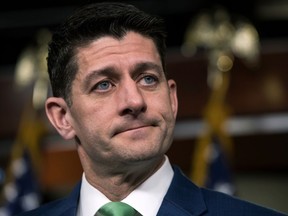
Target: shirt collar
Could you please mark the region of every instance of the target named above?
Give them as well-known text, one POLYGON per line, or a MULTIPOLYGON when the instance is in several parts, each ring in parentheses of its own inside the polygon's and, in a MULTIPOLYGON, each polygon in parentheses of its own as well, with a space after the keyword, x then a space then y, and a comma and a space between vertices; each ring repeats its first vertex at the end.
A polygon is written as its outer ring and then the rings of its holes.
MULTIPOLYGON (((123 200, 122 201, 132 206, 140 213, 145 216, 148 215, 156 215, 167 192, 172 180, 173 176, 173 170, 167 156, 165 156, 165 160, 162 166, 151 176, 123 200), (149 206, 149 208, 146 207, 149 206)), ((107 197, 91 185, 89 183, 86 179, 84 172, 82 176, 82 181, 80 194, 80 198, 77 215, 78 216, 94 215, 97 210, 103 205, 111 201, 107 197)))

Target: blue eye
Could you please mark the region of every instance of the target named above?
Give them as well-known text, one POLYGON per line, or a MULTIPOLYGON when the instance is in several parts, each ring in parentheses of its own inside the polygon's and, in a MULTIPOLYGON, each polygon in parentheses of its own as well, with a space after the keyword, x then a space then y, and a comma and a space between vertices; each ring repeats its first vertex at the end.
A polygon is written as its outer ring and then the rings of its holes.
POLYGON ((145 83, 145 84, 150 85, 155 83, 156 81, 156 79, 152 76, 145 76, 143 79, 145 83))
POLYGON ((103 81, 99 83, 98 83, 96 87, 96 90, 107 90, 111 87, 111 83, 108 81, 103 81))

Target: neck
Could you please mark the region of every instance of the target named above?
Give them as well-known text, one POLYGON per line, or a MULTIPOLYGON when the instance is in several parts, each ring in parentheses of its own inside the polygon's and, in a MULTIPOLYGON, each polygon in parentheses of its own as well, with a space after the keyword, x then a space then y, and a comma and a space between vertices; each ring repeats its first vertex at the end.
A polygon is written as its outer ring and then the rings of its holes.
POLYGON ((89 183, 96 188, 106 196, 109 200, 114 201, 121 201, 126 197, 142 183, 148 178, 152 175, 161 167, 165 160, 164 156, 148 161, 144 161, 133 164, 119 164, 115 166, 115 164, 111 165, 110 163, 109 167, 97 167, 93 166, 93 169, 83 166, 86 178, 89 183))

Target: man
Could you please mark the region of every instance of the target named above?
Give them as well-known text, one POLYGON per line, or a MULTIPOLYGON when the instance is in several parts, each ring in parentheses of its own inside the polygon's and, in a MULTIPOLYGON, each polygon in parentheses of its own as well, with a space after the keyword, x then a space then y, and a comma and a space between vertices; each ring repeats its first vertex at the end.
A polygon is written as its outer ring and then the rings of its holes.
POLYGON ((177 105, 176 83, 172 80, 167 80, 165 72, 165 34, 163 21, 157 17, 149 15, 130 5, 119 3, 98 3, 85 6, 73 14, 60 28, 54 35, 49 45, 48 68, 53 93, 53 97, 48 98, 46 104, 47 116, 53 125, 64 139, 75 139, 76 146, 84 172, 82 179, 69 197, 47 204, 23 215, 73 215, 82 216, 103 215, 101 206, 112 201, 118 203, 127 203, 135 209, 133 215, 153 216, 212 215, 283 215, 274 211, 245 202, 220 193, 198 188, 184 176, 176 166, 171 166, 168 158, 165 154, 172 143, 174 126, 177 113, 177 105))

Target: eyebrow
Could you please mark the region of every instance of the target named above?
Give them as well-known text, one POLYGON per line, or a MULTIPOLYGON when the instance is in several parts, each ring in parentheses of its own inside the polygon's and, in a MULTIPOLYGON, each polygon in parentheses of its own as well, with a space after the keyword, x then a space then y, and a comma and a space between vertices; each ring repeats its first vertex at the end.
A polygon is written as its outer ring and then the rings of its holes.
MULTIPOLYGON (((101 77, 116 77, 116 78, 120 76, 117 70, 119 70, 113 66, 108 66, 98 70, 94 70, 89 73, 84 79, 83 81, 83 85, 82 89, 85 91, 88 86, 89 89, 90 84, 93 80, 98 78, 101 77)), ((161 66, 152 62, 138 62, 130 71, 131 75, 138 74, 142 72, 142 71, 153 70, 157 72, 158 74, 162 76, 164 72, 161 66)))
POLYGON ((164 72, 161 66, 152 62, 140 62, 139 64, 138 62, 132 70, 132 73, 135 74, 137 74, 143 71, 152 70, 156 71, 159 75, 162 75, 164 72))
POLYGON ((94 70, 90 72, 89 73, 85 78, 84 77, 82 89, 85 91, 87 88, 87 87, 89 88, 91 82, 96 79, 100 77, 104 77, 107 76, 112 77, 110 76, 116 77, 117 75, 116 69, 114 67, 110 66, 104 68, 102 68, 98 70, 94 70))

